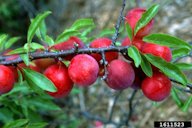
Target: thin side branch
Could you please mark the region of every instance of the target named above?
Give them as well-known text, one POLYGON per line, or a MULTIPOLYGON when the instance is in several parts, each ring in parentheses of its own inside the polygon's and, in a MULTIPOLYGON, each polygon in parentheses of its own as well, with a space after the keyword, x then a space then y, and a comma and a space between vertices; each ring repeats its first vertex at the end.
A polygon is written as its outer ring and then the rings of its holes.
POLYGON ((192 90, 191 89, 187 87, 188 88, 180 87, 182 86, 172 85, 179 90, 187 93, 192 94, 192 90))
MULTIPOLYGON (((183 85, 183 84, 173 79, 170 79, 171 81, 178 84, 183 85)), ((192 88, 192 84, 188 83, 186 86, 190 88, 191 90, 192 88)))
POLYGON ((104 75, 102 76, 102 80, 105 80, 106 79, 108 74, 107 69, 107 65, 108 63, 105 56, 105 52, 104 51, 101 53, 102 57, 102 63, 104 67, 104 75))
POLYGON ((119 91, 118 93, 114 98, 113 104, 111 109, 110 114, 108 121, 110 122, 112 119, 114 111, 114 109, 118 99, 122 93, 124 91, 119 91))
POLYGON ((115 42, 116 42, 119 35, 119 31, 121 24, 122 23, 124 19, 123 16, 123 12, 126 4, 125 3, 126 0, 123 0, 122 6, 119 17, 115 26, 115 32, 112 38, 112 42, 113 46, 115 46, 115 42))
POLYGON ((134 90, 132 94, 130 99, 129 100, 129 112, 127 116, 126 125, 129 126, 129 122, 132 116, 134 110, 133 109, 133 101, 138 90, 134 90))

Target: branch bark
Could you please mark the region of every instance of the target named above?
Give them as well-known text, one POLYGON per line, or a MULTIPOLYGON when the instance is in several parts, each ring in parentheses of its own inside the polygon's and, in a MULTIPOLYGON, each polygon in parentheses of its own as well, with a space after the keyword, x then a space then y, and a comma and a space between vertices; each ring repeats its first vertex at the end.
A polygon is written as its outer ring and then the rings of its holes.
MULTIPOLYGON (((127 48, 130 46, 121 47, 123 46, 118 47, 114 46, 109 46, 111 47, 99 48, 86 48, 78 49, 78 52, 74 49, 64 51, 52 52, 47 51, 43 52, 37 52, 29 53, 30 58, 28 59, 33 60, 43 58, 52 58, 65 57, 69 55, 74 55, 78 53, 79 54, 86 54, 97 53, 102 54, 102 52, 107 52, 111 51, 115 52, 119 52, 123 53, 127 51, 127 48)), ((23 62, 22 58, 20 57, 17 58, 13 60, 5 60, 8 58, 14 55, 8 56, 1 56, 0 64, 5 65, 13 65, 18 64, 23 62)))

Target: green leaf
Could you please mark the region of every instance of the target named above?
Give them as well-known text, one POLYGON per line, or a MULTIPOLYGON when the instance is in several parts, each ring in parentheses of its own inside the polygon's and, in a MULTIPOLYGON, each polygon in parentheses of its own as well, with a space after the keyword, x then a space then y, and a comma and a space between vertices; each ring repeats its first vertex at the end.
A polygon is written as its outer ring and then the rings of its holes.
POLYGON ((46 91, 52 92, 56 92, 57 90, 57 89, 51 81, 46 77, 44 75, 34 71, 30 69, 26 69, 28 68, 24 69, 23 70, 24 76, 27 82, 31 82, 35 85, 46 91))
POLYGON ((22 47, 20 48, 18 48, 11 51, 6 54, 8 55, 17 54, 26 53, 26 50, 22 47))
POLYGON ((156 33, 158 34, 152 34, 144 37, 143 39, 145 42, 156 43, 154 44, 164 45, 169 47, 182 48, 186 48, 190 49, 192 48, 191 45, 184 41, 176 37, 171 36, 166 34, 156 33))
POLYGON ((34 98, 29 100, 26 102, 32 106, 34 106, 44 111, 47 111, 52 110, 50 111, 57 110, 61 110, 61 108, 55 104, 50 100, 44 100, 39 98, 39 97, 36 98, 32 97, 34 98))
POLYGON ((13 89, 8 93, 6 94, 11 95, 13 95, 15 93, 16 94, 20 93, 25 94, 29 94, 30 89, 27 85, 26 81, 22 81, 24 82, 19 82, 15 84, 13 89))
POLYGON ((82 42, 85 43, 83 42, 87 43, 91 43, 89 41, 89 38, 84 36, 82 37, 83 36, 79 37, 82 42))
POLYGON ((154 56, 150 54, 145 54, 144 56, 146 57, 149 62, 161 70, 164 74, 173 79, 177 81, 183 83, 181 84, 185 85, 187 84, 187 80, 185 76, 178 67, 171 63, 166 62, 166 61, 159 57, 154 56))
POLYGON ((64 31, 64 32, 59 35, 55 41, 56 45, 58 43, 60 43, 67 40, 69 37, 74 36, 78 36, 82 34, 79 32, 80 31, 68 29, 64 31))
POLYGON ((146 56, 141 55, 142 59, 141 60, 141 67, 144 73, 149 77, 151 77, 153 73, 152 70, 151 65, 147 60, 145 57, 146 56))
POLYGON ((45 128, 48 124, 49 123, 45 123, 43 122, 41 123, 31 123, 25 128, 45 128))
POLYGON ((115 46, 117 46, 117 47, 122 45, 123 44, 119 41, 117 41, 116 43, 115 41, 115 46))
POLYGON ((187 48, 178 48, 173 50, 172 51, 172 55, 173 59, 177 59, 179 57, 189 54, 190 50, 187 48))
POLYGON ((28 102, 25 102, 29 99, 22 99, 22 105, 21 103, 22 112, 27 119, 29 115, 29 108, 27 104, 26 103, 28 102))
POLYGON ((183 110, 181 111, 187 112, 190 107, 192 103, 192 97, 191 95, 187 101, 185 101, 185 102, 181 109, 183 110))
POLYGON ((1 35, 0 36, 0 51, 5 50, 5 41, 7 40, 8 36, 9 35, 3 34, 1 35))
POLYGON ((78 88, 73 88, 71 92, 71 95, 75 95, 80 93, 82 91, 78 88))
POLYGON ((79 30, 83 28, 87 28, 90 27, 95 26, 93 19, 87 18, 83 19, 79 19, 74 22, 71 28, 71 29, 75 30, 79 30))
POLYGON ((8 36, 7 34, 4 34, 0 35, 0 46, 2 46, 6 40, 7 40, 8 36))
POLYGON ((26 54, 21 54, 20 56, 26 65, 29 66, 30 60, 29 61, 29 56, 26 54))
POLYGON ((43 45, 33 42, 34 43, 31 43, 30 47, 34 50, 41 49, 45 49, 43 45))
POLYGON ((11 110, 6 107, 2 107, 4 108, 0 108, 0 120, 5 123, 6 122, 12 121, 13 120, 13 116, 14 116, 12 112, 10 111, 11 110))
POLYGON ((179 108, 183 105, 183 104, 178 95, 177 92, 176 88, 172 87, 171 91, 171 95, 173 99, 176 103, 179 108))
POLYGON ((152 100, 152 104, 155 108, 156 107, 160 106, 160 103, 153 101, 152 100))
POLYGON ((175 63, 176 66, 181 70, 192 70, 192 64, 186 63, 175 63))
POLYGON ((49 15, 52 13, 49 11, 47 11, 43 13, 36 16, 35 19, 33 19, 29 27, 27 35, 27 43, 29 43, 29 45, 32 41, 32 39, 35 34, 35 33, 41 24, 44 19, 49 15))
POLYGON ((94 26, 90 27, 86 28, 88 29, 83 30, 82 34, 81 32, 81 37, 86 37, 91 31, 92 33, 92 30, 96 27, 94 26))
POLYGON ((23 81, 23 77, 21 72, 18 68, 17 70, 18 76, 18 83, 21 83, 23 81))
POLYGON ((114 28, 112 29, 105 29, 101 31, 97 37, 98 38, 102 37, 109 36, 113 35, 115 33, 115 29, 114 28))
MULTIPOLYGON (((44 51, 45 47, 44 46, 38 43, 32 42, 30 45, 30 51, 34 51, 38 49, 43 49, 44 51)), ((24 49, 27 51, 29 47, 27 46, 30 44, 26 43, 24 46, 24 49)))
POLYGON ((5 49, 8 49, 9 48, 20 39, 22 38, 19 37, 13 37, 11 38, 7 41, 5 45, 5 49))
MULTIPOLYGON (((38 113, 38 108, 34 110, 29 109, 28 113, 29 113, 27 118, 30 120, 29 126, 31 123, 31 122, 35 122, 33 123, 37 122, 41 122, 44 120, 42 118, 44 117, 42 115, 38 113)), ((28 128, 27 126, 26 128, 28 128)))
POLYGON ((45 39, 45 43, 46 43, 50 46, 54 45, 56 43, 54 41, 50 36, 46 35, 45 39))
POLYGON ((130 40, 132 40, 132 38, 133 34, 132 29, 129 24, 126 24, 125 28, 126 27, 127 34, 130 40))
POLYGON ((41 40, 44 40, 46 36, 47 31, 46 27, 45 20, 43 20, 38 28, 36 32, 37 37, 41 40))
POLYGON ((26 125, 29 121, 28 119, 19 119, 17 120, 16 120, 12 122, 6 124, 3 128, 19 128, 26 125))
POLYGON ((134 61, 136 67, 138 68, 141 63, 141 56, 138 50, 135 46, 132 46, 128 48, 128 54, 134 61))
POLYGON ((148 10, 145 11, 147 12, 144 12, 140 20, 138 21, 134 30, 134 35, 136 35, 139 30, 148 24, 157 13, 159 8, 159 5, 155 5, 151 6, 148 10))

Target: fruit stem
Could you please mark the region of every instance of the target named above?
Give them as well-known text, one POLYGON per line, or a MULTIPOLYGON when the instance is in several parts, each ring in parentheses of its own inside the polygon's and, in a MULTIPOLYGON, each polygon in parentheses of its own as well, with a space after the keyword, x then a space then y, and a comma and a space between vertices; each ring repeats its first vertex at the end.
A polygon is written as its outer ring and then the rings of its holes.
POLYGON ((108 74, 107 69, 107 65, 108 63, 105 56, 105 52, 103 51, 101 52, 102 58, 102 63, 104 67, 104 75, 102 76, 102 80, 105 80, 106 79, 108 74))

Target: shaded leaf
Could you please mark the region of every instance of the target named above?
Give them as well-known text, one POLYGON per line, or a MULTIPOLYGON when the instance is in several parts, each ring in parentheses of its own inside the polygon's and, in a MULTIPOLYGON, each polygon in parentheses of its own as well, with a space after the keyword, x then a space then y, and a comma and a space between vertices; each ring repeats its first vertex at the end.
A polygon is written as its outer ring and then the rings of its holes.
POLYGON ((3 107, 4 108, 0 108, 0 120, 5 123, 6 122, 13 121, 13 114, 14 113, 10 112, 10 109, 3 107))
POLYGON ((49 124, 47 123, 41 122, 43 123, 31 123, 26 127, 29 128, 44 128, 49 124))
POLYGON ((146 56, 141 55, 142 59, 141 60, 141 67, 143 72, 149 77, 151 77, 153 73, 152 70, 151 65, 147 60, 145 57, 146 56))
POLYGON ((50 100, 45 100, 37 98, 34 98, 29 100, 28 99, 27 103, 38 108, 44 110, 42 111, 53 110, 61 110, 61 108, 55 104, 50 100))
POLYGON ((178 67, 171 63, 166 62, 166 61, 159 57, 154 56, 150 54, 145 54, 144 56, 146 57, 149 62, 161 70, 164 74, 173 79, 177 81, 183 83, 181 84, 185 85, 187 84, 187 80, 185 76, 178 67))
MULTIPOLYGON (((37 107, 36 111, 33 111, 29 109, 28 112, 29 113, 27 118, 31 121, 29 122, 42 122, 43 121, 42 117, 43 118, 41 114, 37 113, 38 109, 37 107)), ((29 125, 32 123, 27 124, 29 125)))
POLYGON ((6 124, 3 128, 18 128, 26 125, 29 121, 28 119, 19 119, 17 120, 16 120, 12 122, 6 124))
POLYGON ((126 29, 127 33, 128 36, 131 41, 132 39, 133 34, 132 29, 129 24, 125 24, 126 29))
POLYGON ((18 68, 17 70, 18 76, 18 83, 21 83, 23 81, 23 77, 21 72, 18 68))
POLYGON ((11 95, 13 95, 15 92, 15 94, 20 92, 20 93, 24 94, 28 94, 30 90, 29 87, 28 87, 26 82, 24 81, 22 82, 19 83, 19 82, 15 84, 13 89, 8 93, 6 94, 11 95))
POLYGON ((139 21, 138 21, 134 30, 134 35, 136 35, 139 30, 148 24, 157 13, 159 8, 159 5, 155 5, 151 6, 147 11, 146 9, 146 13, 145 11, 142 16, 139 21))

